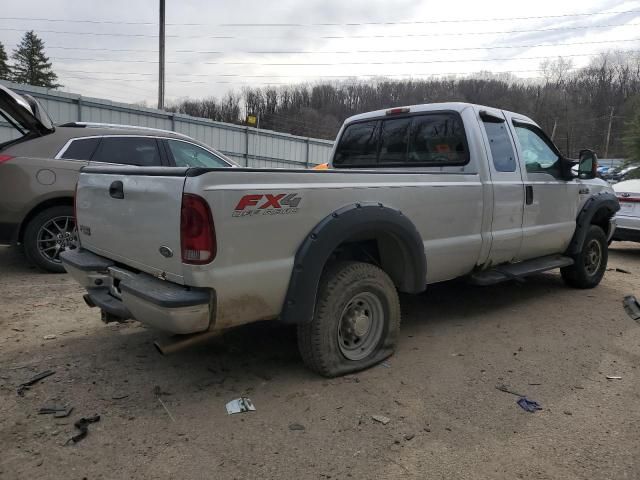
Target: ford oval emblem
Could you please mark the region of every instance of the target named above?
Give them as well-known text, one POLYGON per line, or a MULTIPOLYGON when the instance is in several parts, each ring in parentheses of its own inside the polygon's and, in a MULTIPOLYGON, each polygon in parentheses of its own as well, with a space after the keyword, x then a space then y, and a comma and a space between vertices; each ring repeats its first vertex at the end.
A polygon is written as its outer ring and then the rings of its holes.
POLYGON ((162 246, 159 248, 159 252, 163 257, 167 258, 171 258, 173 256, 173 252, 172 249, 166 246, 162 246))

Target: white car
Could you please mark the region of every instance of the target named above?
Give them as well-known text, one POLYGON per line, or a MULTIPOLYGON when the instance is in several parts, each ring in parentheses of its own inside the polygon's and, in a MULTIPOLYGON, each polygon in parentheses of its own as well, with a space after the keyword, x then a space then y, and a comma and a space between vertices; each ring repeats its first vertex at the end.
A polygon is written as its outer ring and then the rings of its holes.
POLYGON ((614 233, 613 240, 624 241, 631 241, 640 242, 640 180, 628 180, 617 183, 613 187, 621 207, 616 216, 617 227, 614 233))

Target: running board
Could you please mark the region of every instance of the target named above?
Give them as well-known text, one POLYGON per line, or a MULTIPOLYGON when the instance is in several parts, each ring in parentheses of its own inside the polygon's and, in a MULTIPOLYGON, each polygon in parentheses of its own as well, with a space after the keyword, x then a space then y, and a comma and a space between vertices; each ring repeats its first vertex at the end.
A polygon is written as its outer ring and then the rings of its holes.
POLYGON ((483 286, 491 285, 510 280, 522 280, 524 277, 554 269, 573 265, 574 262, 572 258, 560 255, 551 255, 516 263, 499 265, 490 269, 473 273, 469 279, 472 284, 483 286))

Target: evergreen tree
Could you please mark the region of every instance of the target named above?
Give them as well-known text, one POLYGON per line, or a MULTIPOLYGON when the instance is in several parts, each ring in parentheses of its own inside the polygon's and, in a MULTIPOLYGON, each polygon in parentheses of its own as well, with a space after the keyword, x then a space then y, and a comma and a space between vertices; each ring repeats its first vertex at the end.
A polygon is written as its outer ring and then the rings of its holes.
POLYGON ((58 88, 60 85, 56 83, 58 77, 52 70, 52 65, 48 58, 44 52, 44 43, 33 30, 25 33, 20 43, 13 52, 12 57, 14 61, 13 70, 13 81, 38 86, 50 88, 58 88))
POLYGON ((9 80, 11 71, 7 62, 8 58, 3 44, 0 42, 0 80, 9 80))

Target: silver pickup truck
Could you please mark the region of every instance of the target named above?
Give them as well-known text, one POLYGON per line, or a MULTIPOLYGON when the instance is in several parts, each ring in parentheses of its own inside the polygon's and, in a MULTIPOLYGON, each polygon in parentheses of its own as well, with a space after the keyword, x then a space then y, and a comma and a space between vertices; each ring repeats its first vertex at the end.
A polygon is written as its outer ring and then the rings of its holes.
POLYGON ((302 358, 312 370, 329 377, 369 367, 394 353, 401 316, 398 292, 421 293, 431 284, 461 277, 482 286, 558 268, 568 286, 594 288, 603 277, 607 262, 607 243, 616 227, 612 220, 620 205, 608 184, 595 178, 596 158, 590 150, 582 151, 577 178, 571 171, 576 162, 565 158, 532 119, 515 113, 464 103, 441 103, 380 110, 347 118, 338 136, 329 168, 325 171, 262 169, 115 167, 84 167, 78 182, 75 205, 81 248, 62 253, 65 269, 87 289, 86 303, 101 308, 105 320, 132 318, 157 329, 198 339, 240 324, 270 319, 296 324, 302 358))

